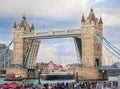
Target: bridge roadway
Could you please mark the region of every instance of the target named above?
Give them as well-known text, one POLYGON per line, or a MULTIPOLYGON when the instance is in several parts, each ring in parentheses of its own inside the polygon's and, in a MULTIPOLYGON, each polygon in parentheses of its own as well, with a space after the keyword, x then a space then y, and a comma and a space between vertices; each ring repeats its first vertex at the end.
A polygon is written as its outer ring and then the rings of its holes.
POLYGON ((69 30, 57 31, 49 30, 45 32, 39 32, 32 34, 24 34, 23 38, 27 38, 36 39, 47 39, 56 38, 60 38, 73 37, 81 37, 81 30, 80 29, 77 29, 73 30, 69 30))

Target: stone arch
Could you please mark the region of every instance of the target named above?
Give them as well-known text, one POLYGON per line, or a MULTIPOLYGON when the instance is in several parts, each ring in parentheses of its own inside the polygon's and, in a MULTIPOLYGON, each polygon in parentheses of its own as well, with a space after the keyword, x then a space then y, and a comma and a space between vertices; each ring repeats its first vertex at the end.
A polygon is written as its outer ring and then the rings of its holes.
POLYGON ((100 63, 100 61, 98 57, 95 61, 95 67, 99 67, 100 63))

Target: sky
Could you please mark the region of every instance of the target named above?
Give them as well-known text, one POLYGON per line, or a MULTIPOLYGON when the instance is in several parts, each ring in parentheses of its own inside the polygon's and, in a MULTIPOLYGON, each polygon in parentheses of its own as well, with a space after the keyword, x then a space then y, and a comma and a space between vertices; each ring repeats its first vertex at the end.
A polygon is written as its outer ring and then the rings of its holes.
MULTIPOLYGON (((93 7, 96 17, 102 17, 103 23, 103 34, 106 39, 113 43, 118 45, 120 36, 119 34, 120 32, 120 19, 119 21, 120 13, 120 0, 0 0, 0 43, 3 43, 7 45, 13 38, 13 24, 16 20, 17 24, 19 24, 24 13, 30 26, 33 22, 35 27, 35 32, 45 31, 50 30, 61 30, 80 29, 81 27, 81 18, 83 12, 85 16, 86 19, 88 15, 91 8, 92 7, 93 7)), ((47 62, 52 61, 58 64, 65 63, 78 63, 76 55, 75 46, 72 38, 60 38, 58 39, 51 39, 41 40, 40 46, 37 58, 37 62, 47 62)))

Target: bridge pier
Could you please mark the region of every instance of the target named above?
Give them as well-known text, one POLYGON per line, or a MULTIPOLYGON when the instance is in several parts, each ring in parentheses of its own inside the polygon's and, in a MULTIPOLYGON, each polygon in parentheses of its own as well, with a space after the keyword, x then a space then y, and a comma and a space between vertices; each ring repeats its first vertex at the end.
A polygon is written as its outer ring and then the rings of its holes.
MULTIPOLYGON (((103 80, 103 72, 99 70, 97 69, 99 68, 79 68, 75 69, 78 71, 78 80, 82 81, 85 80, 83 81, 88 80, 103 80)), ((104 72, 104 80, 107 80, 108 78, 108 73, 106 72, 104 72)))
POLYGON ((21 75, 22 78, 38 78, 39 74, 38 76, 38 69, 36 69, 38 68, 34 69, 20 68, 7 68, 6 71, 6 75, 12 74, 12 73, 16 75, 21 75), (34 74, 32 74, 28 71, 33 70, 34 72, 34 74), (29 75, 29 73, 30 73, 30 74, 29 75))
POLYGON ((6 71, 6 75, 8 75, 12 73, 16 75, 19 75, 23 78, 27 78, 27 69, 23 68, 7 68, 6 71))

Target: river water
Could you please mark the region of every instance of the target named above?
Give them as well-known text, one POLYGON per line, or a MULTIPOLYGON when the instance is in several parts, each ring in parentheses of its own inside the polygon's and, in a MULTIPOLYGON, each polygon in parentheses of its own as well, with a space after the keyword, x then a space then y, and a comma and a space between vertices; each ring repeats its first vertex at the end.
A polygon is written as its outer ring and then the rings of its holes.
MULTIPOLYGON (((4 78, 0 78, 0 84, 7 83, 16 82, 21 84, 25 83, 28 84, 26 83, 31 83, 38 84, 38 79, 25 79, 21 81, 4 81, 4 78)), ((49 81, 41 80, 40 79, 41 83, 51 83, 64 82, 75 82, 75 80, 54 80, 50 81, 49 79, 49 81)))
MULTIPOLYGON (((15 81, 16 82, 21 84, 25 83, 28 84, 26 83, 31 83, 38 84, 38 79, 25 79, 21 81, 15 81)), ((48 81, 40 80, 42 84, 43 83, 51 83, 64 82, 75 82, 75 80, 56 80, 48 81)), ((117 80, 118 82, 118 77, 116 76, 109 76, 108 81, 113 81, 117 80)), ((8 83, 15 82, 13 81, 4 81, 4 78, 0 78, 0 84, 7 83, 8 83)))
POLYGON ((24 83, 32 83, 37 84, 38 83, 38 79, 25 79, 21 81, 4 81, 4 78, 0 78, 0 84, 7 83, 16 82, 21 84, 24 83))

